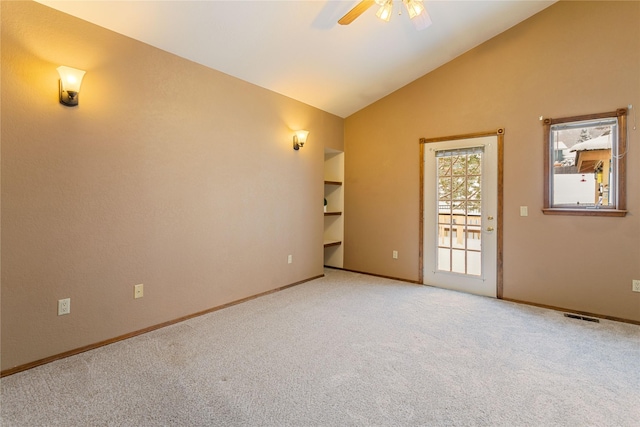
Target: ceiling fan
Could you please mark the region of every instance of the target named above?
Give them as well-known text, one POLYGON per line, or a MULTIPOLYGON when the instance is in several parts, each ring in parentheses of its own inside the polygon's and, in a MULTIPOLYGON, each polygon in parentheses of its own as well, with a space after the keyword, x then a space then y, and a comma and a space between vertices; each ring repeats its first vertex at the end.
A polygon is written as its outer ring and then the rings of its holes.
MULTIPOLYGON (((394 0, 362 0, 337 22, 342 25, 348 25, 376 3, 380 7, 376 14, 377 17, 386 22, 390 21, 393 10, 394 0)), ((432 22, 423 4, 423 0, 401 0, 405 7, 414 26, 419 30, 426 28, 431 25, 432 22)), ((400 6, 398 14, 402 14, 402 9, 400 6)))

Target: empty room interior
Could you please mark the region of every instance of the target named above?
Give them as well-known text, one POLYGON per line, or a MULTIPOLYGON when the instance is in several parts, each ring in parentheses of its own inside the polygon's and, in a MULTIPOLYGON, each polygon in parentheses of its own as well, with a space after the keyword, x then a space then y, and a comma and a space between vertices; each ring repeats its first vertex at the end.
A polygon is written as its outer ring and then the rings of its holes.
MULTIPOLYGON (((125 346, 148 362, 131 375, 153 376, 157 407, 138 401, 137 411, 120 409, 119 393, 106 400, 99 419, 91 405, 74 415, 55 413, 50 425, 630 425, 640 419, 640 133, 636 126, 640 99, 640 1, 377 2, 289 2, 107 2, 1 1, 1 316, 2 424, 42 426, 55 399, 98 399, 100 387, 71 398, 72 383, 102 383, 94 374, 119 371, 116 360, 125 346), (496 348, 496 356, 485 357, 518 378, 525 372, 556 385, 546 401, 544 387, 528 385, 534 400, 506 387, 510 374, 477 366, 463 355, 478 340, 496 348), (418 398, 431 381, 438 385, 453 370, 465 385, 452 400, 418 398), (490 32, 475 20, 456 30, 444 28, 466 9, 482 12, 502 4, 490 32), (557 359, 556 344, 578 359, 594 348, 595 367, 607 360, 611 372, 586 374, 587 361, 557 359), (584 363, 585 371, 567 381, 527 363, 571 369, 584 363), (179 394, 173 374, 151 375, 165 357, 183 371, 179 394), (79 89, 66 88, 61 66, 84 71, 79 89), (189 374, 228 365, 229 372, 207 382, 189 374), (237 345, 237 354, 205 368, 207 358, 237 345), (425 5, 420 28, 411 24, 410 4, 425 5), (532 338, 533 360, 516 349, 524 335, 532 338), (386 383, 394 369, 410 378, 409 366, 416 378, 386 383), (201 397, 214 390, 218 398, 199 404, 187 384, 201 397), (48 396, 22 407, 15 402, 43 392, 48 396), (453 355, 440 355, 429 338, 451 349, 453 355), (386 6, 395 8, 388 23, 378 19, 386 6), (415 335, 403 344, 393 341, 414 327, 415 335), (428 357, 453 364, 431 370, 428 357), (186 336, 204 346, 179 348, 186 336), (345 26, 337 22, 345 15, 354 19, 345 26), (67 378, 58 392, 52 383, 67 378), (340 372, 341 363, 357 365, 340 372)), ((120 393, 138 389, 123 379, 120 393)))

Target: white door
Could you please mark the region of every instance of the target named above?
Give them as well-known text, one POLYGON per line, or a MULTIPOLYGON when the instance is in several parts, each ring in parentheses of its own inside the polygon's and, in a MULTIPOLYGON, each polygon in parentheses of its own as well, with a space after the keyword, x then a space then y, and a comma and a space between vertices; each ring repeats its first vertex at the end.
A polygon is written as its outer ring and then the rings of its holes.
POLYGON ((428 143, 424 146, 424 249, 424 284, 493 297, 497 297, 497 252, 498 146, 497 136, 485 136, 465 139, 428 143))

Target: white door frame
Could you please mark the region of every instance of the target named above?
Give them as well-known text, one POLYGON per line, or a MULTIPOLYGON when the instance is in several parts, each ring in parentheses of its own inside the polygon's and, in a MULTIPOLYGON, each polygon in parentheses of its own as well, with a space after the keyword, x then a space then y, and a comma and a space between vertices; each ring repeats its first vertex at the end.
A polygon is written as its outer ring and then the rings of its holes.
POLYGON ((424 184, 425 172, 424 164, 425 148, 426 144, 440 142, 495 136, 497 140, 497 193, 496 230, 496 294, 497 298, 501 299, 503 294, 503 167, 504 157, 503 153, 504 139, 504 129, 498 129, 494 131, 434 138, 420 138, 420 195, 419 214, 419 283, 424 283, 424 219, 425 215, 424 208, 425 203, 424 194, 424 184))

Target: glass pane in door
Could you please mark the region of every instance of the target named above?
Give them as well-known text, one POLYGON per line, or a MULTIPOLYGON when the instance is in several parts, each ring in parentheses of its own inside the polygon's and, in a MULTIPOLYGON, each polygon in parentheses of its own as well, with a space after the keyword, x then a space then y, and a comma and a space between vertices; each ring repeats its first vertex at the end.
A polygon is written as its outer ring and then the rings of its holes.
POLYGON ((482 198, 482 163, 483 147, 440 151, 436 152, 437 168, 437 181, 438 185, 437 198, 438 237, 437 266, 438 270, 476 276, 482 276, 482 247, 481 242, 482 218, 481 214, 482 198))

